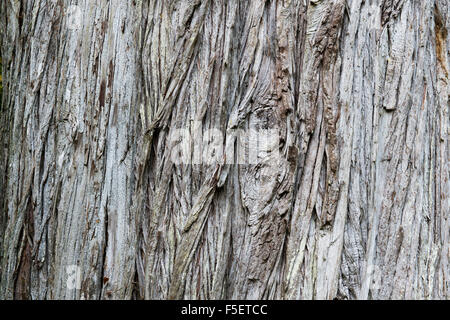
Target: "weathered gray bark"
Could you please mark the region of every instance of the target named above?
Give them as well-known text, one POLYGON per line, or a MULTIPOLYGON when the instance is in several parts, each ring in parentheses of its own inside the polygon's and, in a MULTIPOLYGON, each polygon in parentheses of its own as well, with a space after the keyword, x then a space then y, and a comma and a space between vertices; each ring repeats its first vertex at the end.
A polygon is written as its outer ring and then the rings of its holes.
POLYGON ((449 50, 450 6, 446 0, 217 0, 169 1, 7 0, 0 3, 3 92, 0 123, 0 298, 57 299, 156 299, 179 298, 206 299, 449 299, 449 50), (175 164, 170 158, 176 145, 171 138, 177 129, 187 129, 195 142, 211 129, 217 129, 224 135, 224 154, 218 163, 175 164), (263 128, 279 131, 281 162, 266 152, 259 153, 255 164, 237 164, 240 138, 232 134, 237 129, 257 130, 263 128), (80 271, 81 285, 76 289, 67 284, 73 265, 80 271), (68 11, 71 4, 80 9, 82 22, 75 27, 68 11))

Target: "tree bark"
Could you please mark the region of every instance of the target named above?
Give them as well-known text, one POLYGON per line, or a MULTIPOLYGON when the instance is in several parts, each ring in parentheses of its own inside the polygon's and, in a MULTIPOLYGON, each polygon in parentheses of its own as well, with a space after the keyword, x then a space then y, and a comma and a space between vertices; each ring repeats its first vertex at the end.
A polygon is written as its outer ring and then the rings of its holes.
POLYGON ((3 89, 0 124, 0 299, 449 299, 449 260, 449 50, 450 6, 446 0, 219 0, 215 1, 105 0, 9 0, 0 2, 3 89), (277 141, 252 155, 253 140, 239 132, 277 132, 277 141), (175 162, 174 151, 181 150, 185 161, 175 162), (211 148, 219 135, 219 148, 211 148))

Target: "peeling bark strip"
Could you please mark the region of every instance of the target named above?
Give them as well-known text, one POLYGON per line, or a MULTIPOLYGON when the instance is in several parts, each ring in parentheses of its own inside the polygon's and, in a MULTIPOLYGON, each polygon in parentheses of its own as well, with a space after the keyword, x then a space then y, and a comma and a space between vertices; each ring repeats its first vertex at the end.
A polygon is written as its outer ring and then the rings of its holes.
POLYGON ((450 6, 446 0, 407 1, 399 0, 266 0, 124 1, 18 0, 0 2, 2 73, 3 90, 0 120, 0 299, 449 299, 449 174, 449 104, 450 6), (252 148, 235 131, 278 131, 278 143, 268 144, 249 163, 238 160, 252 148), (189 164, 175 164, 170 156, 177 146, 172 138, 180 128, 189 135, 189 164), (219 163, 209 164, 196 157, 210 146, 214 130, 221 133, 224 153, 219 163))

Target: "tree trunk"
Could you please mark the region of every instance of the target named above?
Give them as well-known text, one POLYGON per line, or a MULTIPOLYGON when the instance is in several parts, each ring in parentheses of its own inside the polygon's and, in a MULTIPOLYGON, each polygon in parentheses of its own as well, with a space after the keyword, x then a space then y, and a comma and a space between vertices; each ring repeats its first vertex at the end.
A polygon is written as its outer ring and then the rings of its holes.
POLYGON ((218 0, 212 1, 110 0, 7 0, 0 3, 3 92, 0 123, 0 299, 449 299, 449 260, 449 50, 450 6, 446 0, 218 0))

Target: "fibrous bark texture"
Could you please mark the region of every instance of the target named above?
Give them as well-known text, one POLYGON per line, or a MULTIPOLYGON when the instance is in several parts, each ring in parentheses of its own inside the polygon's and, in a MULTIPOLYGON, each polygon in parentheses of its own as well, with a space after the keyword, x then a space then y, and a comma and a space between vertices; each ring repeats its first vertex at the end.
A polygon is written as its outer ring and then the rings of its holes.
POLYGON ((446 299, 450 298, 449 197, 449 106, 450 4, 445 0, 63 0, 1 0, 0 5, 0 26, 3 90, 0 120, 0 299, 446 299), (252 153, 253 137, 242 132, 276 132, 277 139, 252 153), (177 161, 173 150, 181 151, 183 161, 177 161))

